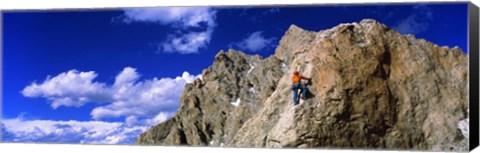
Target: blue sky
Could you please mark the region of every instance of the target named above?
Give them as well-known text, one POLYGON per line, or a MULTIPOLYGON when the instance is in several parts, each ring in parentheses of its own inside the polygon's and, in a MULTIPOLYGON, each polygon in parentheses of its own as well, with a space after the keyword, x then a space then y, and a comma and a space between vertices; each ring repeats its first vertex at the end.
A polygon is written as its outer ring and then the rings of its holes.
POLYGON ((220 51, 232 48, 244 51, 248 54, 259 54, 265 57, 272 55, 278 42, 292 23, 311 32, 327 29, 342 23, 358 22, 365 18, 375 19, 404 34, 414 34, 418 38, 423 38, 441 46, 458 46, 467 52, 467 3, 441 3, 443 4, 361 5, 345 5, 278 7, 207 7, 114 9, 106 10, 95 9, 46 11, 3 11, 3 55, 2 64, 3 68, 2 141, 13 142, 86 143, 115 144, 132 143, 138 135, 149 127, 166 120, 174 114, 179 105, 179 98, 185 84, 201 76, 201 71, 213 63, 214 55, 220 51))

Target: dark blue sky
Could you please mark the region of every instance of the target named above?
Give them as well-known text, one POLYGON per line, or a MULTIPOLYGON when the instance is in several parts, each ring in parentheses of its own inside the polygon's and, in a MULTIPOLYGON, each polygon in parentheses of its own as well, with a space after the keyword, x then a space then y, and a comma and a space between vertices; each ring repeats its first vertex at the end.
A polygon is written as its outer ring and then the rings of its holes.
MULTIPOLYGON (((8 119, 20 116, 35 120, 61 120, 92 121, 91 111, 95 108, 106 105, 106 103, 90 102, 78 107, 61 106, 56 109, 52 109, 50 96, 46 94, 34 97, 25 97, 21 92, 33 82, 40 84, 64 72, 74 69, 80 72, 94 71, 98 76, 92 81, 104 83, 106 87, 114 84, 116 76, 126 67, 134 67, 140 75, 138 82, 154 78, 174 78, 186 71, 193 75, 201 74, 202 70, 212 64, 214 55, 220 50, 226 50, 230 47, 243 50, 249 54, 259 54, 266 57, 272 54, 279 41, 290 25, 294 24, 306 30, 317 31, 330 28, 341 23, 358 22, 366 18, 375 19, 402 33, 411 33, 439 45, 458 46, 466 52, 467 46, 467 3, 437 3, 439 4, 365 5, 348 5, 269 7, 236 7, 210 8, 208 14, 211 20, 206 20, 196 27, 181 28, 185 23, 163 18, 159 19, 148 14, 135 14, 128 20, 127 10, 69 10, 47 11, 3 11, 3 32, 2 36, 3 44, 3 97, 2 118, 8 119), (209 30, 212 32, 206 36, 210 39, 201 47, 192 52, 166 51, 159 46, 177 36, 184 36, 191 32, 204 32, 209 30), (213 21, 215 26, 210 25, 205 21, 213 21), (142 17, 151 18, 144 21, 142 17), (154 20, 159 22, 147 21, 154 20)), ((101 121, 116 122, 123 122, 126 116, 100 118, 101 121)), ((140 118, 149 118, 153 115, 135 115, 140 118)), ((64 98, 69 94, 59 96, 64 98)))

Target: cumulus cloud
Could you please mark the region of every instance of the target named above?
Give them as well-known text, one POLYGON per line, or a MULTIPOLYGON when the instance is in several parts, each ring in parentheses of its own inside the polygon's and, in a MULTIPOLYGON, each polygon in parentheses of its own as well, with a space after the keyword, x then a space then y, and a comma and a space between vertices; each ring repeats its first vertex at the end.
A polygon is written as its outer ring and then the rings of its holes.
POLYGON ((125 84, 130 84, 137 80, 140 76, 136 71, 136 68, 126 67, 123 71, 118 74, 115 79, 114 86, 119 86, 125 84))
POLYGON ((179 105, 180 97, 186 83, 191 83, 196 79, 201 77, 201 75, 195 75, 185 72, 180 76, 172 78, 156 78, 140 80, 141 75, 138 73, 136 68, 126 67, 116 76, 112 86, 105 83, 94 81, 97 75, 94 71, 82 72, 75 70, 71 70, 67 72, 61 73, 53 77, 48 76, 42 83, 32 83, 20 92, 26 97, 39 97, 47 99, 54 110, 61 106, 68 107, 80 107, 88 103, 96 103, 100 106, 95 107, 90 113, 91 117, 97 121, 60 121, 29 119, 25 119, 22 114, 18 117, 13 119, 2 119, 2 137, 4 141, 15 142, 50 142, 73 143, 116 144, 129 143, 133 143, 138 135, 152 126, 167 120, 175 113, 179 105), (104 122, 99 120, 106 118, 117 118, 120 117, 125 117, 125 122, 104 122))
POLYGON ((271 47, 274 45, 273 43, 275 39, 274 37, 268 38, 267 38, 262 35, 262 31, 257 31, 252 33, 247 37, 242 40, 242 41, 231 44, 230 43, 230 47, 235 46, 233 47, 237 47, 243 50, 246 50, 254 52, 261 51, 261 50, 266 48, 271 47))
POLYGON ((126 23, 140 22, 155 23, 169 26, 173 28, 179 28, 172 33, 167 34, 167 39, 163 42, 159 44, 158 50, 171 53, 176 52, 183 54, 197 53, 202 48, 206 48, 207 44, 209 43, 216 24, 215 20, 216 16, 216 11, 207 7, 169 7, 167 8, 138 8, 126 9, 124 10, 123 21, 126 23))
POLYGON ((52 78, 48 75, 46 80, 42 84, 33 83, 22 90, 21 92, 24 96, 29 97, 41 97, 46 98, 51 102, 51 106, 55 109, 61 106, 71 106, 78 107, 82 106, 86 103, 92 101, 100 102, 105 101, 109 98, 106 96, 107 92, 105 89, 105 85, 106 84, 92 81, 98 76, 95 72, 91 71, 87 72, 79 72, 76 70, 70 70, 70 71, 62 73, 52 78))
POLYGON ((191 83, 195 79, 201 77, 200 75, 194 76, 185 71, 182 75, 175 78, 156 78, 139 80, 140 76, 135 68, 126 67, 116 76, 114 85, 108 86, 104 83, 94 81, 97 75, 94 71, 84 72, 80 72, 73 70, 60 74, 52 78, 48 77, 42 84, 33 83, 25 88, 20 92, 27 97, 40 97, 45 98, 51 103, 51 107, 55 109, 61 106, 70 107, 79 107, 87 103, 98 102, 104 104, 93 109, 90 113, 93 119, 98 120, 104 118, 127 117, 153 117, 160 112, 171 114, 176 111, 179 105, 180 96, 186 83, 191 83))
POLYGON ((181 77, 171 78, 163 78, 159 79, 155 78, 148 80, 141 81, 136 83, 130 82, 126 82, 120 85, 116 84, 111 88, 112 92, 112 97, 114 101, 108 105, 95 108, 92 110, 91 115, 94 119, 98 119, 110 117, 131 116, 150 116, 160 112, 174 112, 179 105, 179 100, 185 84, 191 82, 196 76, 191 75, 186 71, 181 77))
POLYGON ((138 126, 126 127, 123 123, 115 122, 87 121, 83 122, 75 121, 63 121, 41 120, 26 120, 20 117, 12 119, 2 119, 2 142, 26 142, 69 143, 98 144, 132 144, 138 135, 147 130, 148 126, 138 126))
POLYGON ((425 5, 417 5, 413 7, 413 13, 404 19, 401 20, 392 28, 399 32, 403 34, 417 34, 427 30, 428 27, 430 23, 433 19, 433 13, 431 9, 425 5))

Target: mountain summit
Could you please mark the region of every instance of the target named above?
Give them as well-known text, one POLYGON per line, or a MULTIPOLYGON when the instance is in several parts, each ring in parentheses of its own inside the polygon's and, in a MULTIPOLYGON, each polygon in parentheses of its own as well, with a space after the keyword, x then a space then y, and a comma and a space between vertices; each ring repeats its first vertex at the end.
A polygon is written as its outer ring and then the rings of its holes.
POLYGON ((333 28, 316 32, 307 31, 292 25, 282 38, 273 56, 264 59, 259 56, 246 55, 242 52, 233 50, 221 51, 216 55, 213 64, 202 72, 202 78, 186 85, 180 101, 180 108, 172 118, 151 128, 137 138, 136 144, 187 145, 202 146, 253 147, 343 148, 363 148, 425 150, 458 150, 458 144, 468 139, 468 135, 461 135, 465 129, 458 126, 461 122, 468 121, 468 80, 467 76, 468 56, 459 48, 440 47, 425 40, 416 38, 412 35, 403 35, 374 20, 366 19, 358 23, 341 24, 333 28), (313 80, 306 86, 309 90, 306 99, 296 106, 293 105, 293 95, 291 79, 294 71, 298 71, 313 80))

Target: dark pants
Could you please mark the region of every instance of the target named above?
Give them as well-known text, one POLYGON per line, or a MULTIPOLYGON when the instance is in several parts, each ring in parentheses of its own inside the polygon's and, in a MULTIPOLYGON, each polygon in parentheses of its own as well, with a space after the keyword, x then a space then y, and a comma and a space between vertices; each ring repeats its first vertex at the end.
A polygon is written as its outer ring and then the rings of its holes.
POLYGON ((294 105, 297 105, 298 104, 297 93, 298 95, 298 90, 301 90, 302 93, 301 94, 302 97, 305 98, 307 90, 306 86, 302 84, 297 84, 299 83, 293 85, 294 96, 293 94, 293 97, 294 105))

